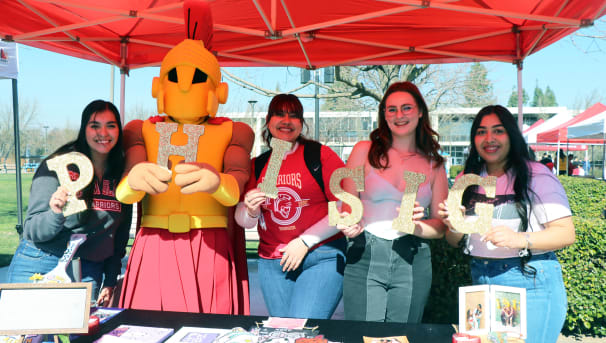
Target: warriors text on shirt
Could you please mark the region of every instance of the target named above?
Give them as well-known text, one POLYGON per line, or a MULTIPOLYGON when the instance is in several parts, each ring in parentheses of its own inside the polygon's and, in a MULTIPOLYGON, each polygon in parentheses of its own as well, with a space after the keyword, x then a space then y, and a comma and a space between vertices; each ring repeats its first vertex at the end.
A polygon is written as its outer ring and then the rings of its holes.
POLYGON ((278 178, 276 184, 279 185, 287 185, 301 189, 301 173, 297 172, 297 173, 282 174, 278 175, 278 178))

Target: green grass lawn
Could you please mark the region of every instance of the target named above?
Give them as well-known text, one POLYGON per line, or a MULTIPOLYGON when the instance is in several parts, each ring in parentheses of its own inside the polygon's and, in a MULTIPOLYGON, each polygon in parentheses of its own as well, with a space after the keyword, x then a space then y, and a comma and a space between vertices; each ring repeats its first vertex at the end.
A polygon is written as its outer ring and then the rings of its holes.
MULTIPOLYGON (((13 255, 18 243, 19 238, 15 228, 18 222, 17 211, 17 201, 16 178, 15 174, 0 174, 0 267, 8 265, 13 255)), ((25 217, 26 207, 29 197, 29 193, 33 172, 26 174, 22 174, 22 189, 23 217, 25 217)))

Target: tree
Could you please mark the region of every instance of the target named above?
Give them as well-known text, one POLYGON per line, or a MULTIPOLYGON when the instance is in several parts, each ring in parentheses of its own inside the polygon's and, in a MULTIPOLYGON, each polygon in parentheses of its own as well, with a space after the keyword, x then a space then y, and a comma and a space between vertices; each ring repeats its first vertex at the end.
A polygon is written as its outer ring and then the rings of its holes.
MULTIPOLYGON (((39 115, 37 101, 24 100, 19 100, 20 108, 19 106, 20 145, 21 149, 20 154, 24 154, 29 145, 34 145, 36 140, 41 136, 31 128, 36 125, 36 120, 39 115)), ((14 129, 13 110, 12 105, 5 105, 0 110, 0 137, 3 137, 0 141, 0 161, 4 162, 8 158, 14 156, 14 129)))
POLYGON ((538 83, 537 84, 535 87, 533 99, 531 105, 531 106, 536 107, 542 107, 543 105, 544 96, 543 91, 539 88, 538 83))
POLYGON ((543 106, 557 106, 557 102, 555 96, 555 95, 549 86, 547 86, 544 93, 543 104, 543 106))
POLYGON ((157 110, 155 103, 151 104, 146 104, 136 103, 128 108, 125 112, 124 118, 125 124, 132 120, 137 119, 145 120, 152 116, 158 115, 157 110))
MULTIPOLYGON (((396 81, 410 81, 415 83, 420 89, 424 96, 430 110, 434 109, 441 103, 453 104, 458 102, 460 97, 459 90, 463 83, 460 79, 461 67, 454 71, 452 66, 447 68, 442 65, 375 65, 371 66, 335 66, 335 84, 329 85, 318 83, 320 90, 319 98, 325 102, 324 109, 345 111, 349 110, 356 111, 376 110, 376 106, 390 84, 396 81), (342 98, 335 101, 331 99, 342 98)), ((223 73, 226 78, 244 88, 249 89, 259 94, 270 97, 277 93, 244 80, 224 69, 223 73)), ((294 89, 284 92, 295 94, 301 98, 314 98, 313 94, 301 94, 297 91, 317 84, 313 79, 308 82, 294 89)))
POLYGON ((480 107, 494 103, 495 103, 495 98, 492 90, 493 88, 492 83, 487 76, 488 72, 485 66, 475 61, 471 66, 466 76, 463 93, 464 99, 465 100, 464 105, 471 107, 480 107))
POLYGON ((553 92, 549 86, 546 87, 545 92, 542 91, 538 84, 535 87, 533 99, 531 106, 540 107, 557 106, 557 101, 553 92))
POLYGON ((599 102, 606 104, 606 95, 596 88, 594 88, 591 92, 583 97, 576 97, 572 108, 582 110, 586 109, 599 102))
MULTIPOLYGON (((518 94, 517 89, 513 86, 512 91, 507 104, 508 107, 517 107, 518 105, 518 94)), ((524 88, 522 94, 522 104, 524 105, 528 104, 528 102, 529 98, 527 93, 524 88)))

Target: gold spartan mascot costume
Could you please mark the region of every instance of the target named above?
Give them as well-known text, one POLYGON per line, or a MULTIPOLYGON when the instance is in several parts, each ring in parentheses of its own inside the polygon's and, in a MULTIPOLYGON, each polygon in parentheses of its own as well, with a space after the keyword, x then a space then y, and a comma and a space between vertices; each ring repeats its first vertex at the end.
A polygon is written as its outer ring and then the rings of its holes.
POLYGON ((193 38, 205 37, 207 47, 212 35, 212 21, 208 5, 204 2, 191 1, 184 4, 185 21, 188 26, 188 38, 169 51, 162 62, 159 76, 153 79, 152 94, 157 100, 157 111, 167 115, 129 122, 125 128, 125 144, 128 174, 118 186, 117 197, 121 202, 130 204, 142 201, 142 215, 139 229, 131 251, 120 300, 120 307, 153 310, 234 314, 249 314, 248 281, 243 230, 234 228, 230 216, 250 173, 250 153, 255 135, 247 124, 215 117, 219 103, 225 103, 228 93, 227 84, 221 82, 221 73, 217 59, 205 46, 205 42, 193 38))

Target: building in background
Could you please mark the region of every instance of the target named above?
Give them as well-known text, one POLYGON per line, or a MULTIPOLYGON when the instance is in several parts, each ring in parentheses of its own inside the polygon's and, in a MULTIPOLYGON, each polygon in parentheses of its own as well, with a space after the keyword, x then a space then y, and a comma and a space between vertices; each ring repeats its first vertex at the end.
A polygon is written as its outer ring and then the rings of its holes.
MULTIPOLYGON (((331 147, 345 162, 348 158, 353 146, 360 140, 368 140, 370 132, 377 127, 376 112, 372 111, 364 112, 320 112, 320 132, 319 141, 331 147)), ((480 108, 461 108, 450 108, 438 109, 430 113, 433 128, 439 133, 443 154, 447 159, 447 166, 464 164, 469 143, 469 133, 473 119, 480 108)), ((261 138, 261 133, 265 119, 265 113, 259 113, 254 117, 248 112, 234 112, 221 114, 234 120, 248 123, 255 131, 255 144, 252 155, 256 156, 267 149, 261 138)), ((557 114, 571 112, 565 107, 524 107, 524 128, 529 127, 540 119, 546 120, 557 114)), ((304 133, 307 137, 313 138, 314 116, 313 111, 307 111, 304 115, 306 123, 308 127, 304 133)), ((508 108, 513 114, 517 113, 517 108, 508 108)))

